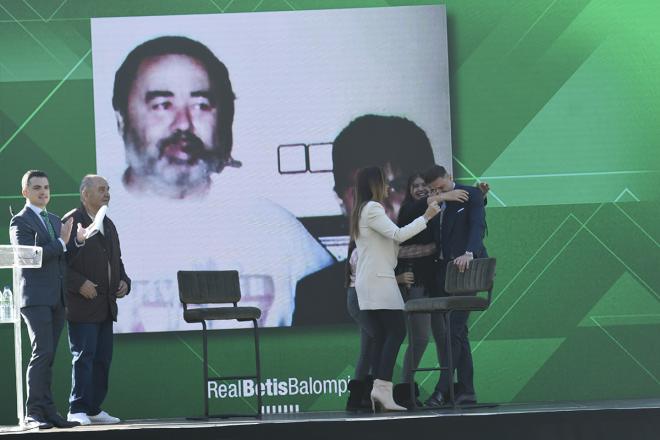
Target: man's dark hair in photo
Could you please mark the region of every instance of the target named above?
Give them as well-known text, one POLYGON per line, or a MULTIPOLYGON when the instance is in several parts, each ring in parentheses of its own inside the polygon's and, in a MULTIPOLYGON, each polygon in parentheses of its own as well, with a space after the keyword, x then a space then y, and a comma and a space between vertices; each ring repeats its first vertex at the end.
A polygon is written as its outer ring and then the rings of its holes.
POLYGON ((389 164, 400 177, 400 188, 393 188, 397 190, 402 190, 409 175, 427 167, 435 162, 431 145, 425 131, 412 121, 400 116, 385 116, 369 114, 356 118, 340 132, 334 141, 332 154, 335 191, 340 197, 354 184, 354 174, 358 169, 368 166, 377 166, 384 167, 389 164))

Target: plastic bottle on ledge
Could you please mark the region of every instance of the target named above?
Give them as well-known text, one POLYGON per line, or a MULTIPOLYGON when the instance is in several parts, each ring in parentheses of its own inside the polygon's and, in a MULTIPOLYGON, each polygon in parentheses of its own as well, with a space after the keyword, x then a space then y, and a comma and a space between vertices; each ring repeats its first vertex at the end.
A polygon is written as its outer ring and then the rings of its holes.
POLYGON ((0 321, 4 321, 11 322, 13 319, 13 299, 11 290, 9 286, 5 286, 0 296, 0 321))

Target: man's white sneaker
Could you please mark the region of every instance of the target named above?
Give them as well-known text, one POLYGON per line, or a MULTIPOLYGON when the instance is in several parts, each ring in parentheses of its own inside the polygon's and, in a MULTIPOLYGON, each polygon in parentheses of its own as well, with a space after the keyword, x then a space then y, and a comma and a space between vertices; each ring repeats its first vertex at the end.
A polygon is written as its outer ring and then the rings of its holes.
POLYGON ((77 422, 81 424, 79 425, 90 425, 92 422, 88 416, 84 413, 68 413, 67 416, 67 420, 70 422, 77 422))
POLYGON ((106 413, 108 412, 102 411, 100 413, 94 416, 88 415, 88 419, 90 420, 92 424, 115 424, 120 422, 121 420, 106 413))

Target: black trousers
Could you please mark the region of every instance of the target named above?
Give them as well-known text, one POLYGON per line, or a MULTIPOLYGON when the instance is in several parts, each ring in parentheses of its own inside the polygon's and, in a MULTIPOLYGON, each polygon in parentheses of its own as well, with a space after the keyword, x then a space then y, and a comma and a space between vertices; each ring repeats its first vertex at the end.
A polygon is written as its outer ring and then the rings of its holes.
POLYGON ((38 415, 44 417, 53 417, 57 411, 52 395, 51 390, 53 364, 58 343, 65 321, 65 307, 59 300, 54 306, 29 306, 21 308, 21 313, 26 324, 32 348, 31 355, 26 374, 27 392, 26 411, 27 415, 38 415))
POLYGON ((406 330, 404 314, 402 310, 360 310, 364 323, 373 330, 372 366, 374 378, 392 382, 393 370, 400 347, 406 336, 406 330))
MULTIPOLYGON (((453 381, 455 370, 460 393, 474 393, 474 370, 468 331, 469 311, 453 311, 450 319, 451 341, 451 346, 454 371, 450 372, 442 371, 435 389, 446 396, 449 392, 449 388, 453 381)), ((448 367, 447 347, 445 343, 445 326, 440 313, 433 313, 431 319, 431 326, 436 345, 439 364, 443 367, 448 367)), ((448 262, 440 259, 437 263, 437 286, 436 291, 432 292, 432 296, 448 296, 444 289, 446 269, 448 262)))

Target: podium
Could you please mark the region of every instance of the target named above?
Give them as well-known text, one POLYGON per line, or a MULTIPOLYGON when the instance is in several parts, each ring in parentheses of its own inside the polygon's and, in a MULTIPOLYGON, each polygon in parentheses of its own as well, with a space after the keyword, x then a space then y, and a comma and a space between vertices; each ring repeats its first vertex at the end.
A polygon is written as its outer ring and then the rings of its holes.
POLYGON ((11 268, 13 272, 13 317, 9 320, 0 321, 0 324, 13 324, 14 328, 14 346, 16 378, 16 394, 18 425, 24 428, 23 368, 22 370, 22 353, 21 320, 20 310, 21 300, 19 292, 19 269, 32 268, 40 268, 42 264, 42 248, 35 246, 26 246, 0 245, 0 268, 11 268))

